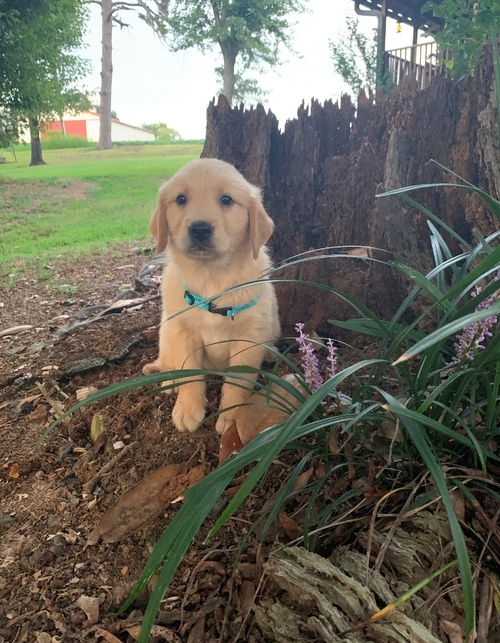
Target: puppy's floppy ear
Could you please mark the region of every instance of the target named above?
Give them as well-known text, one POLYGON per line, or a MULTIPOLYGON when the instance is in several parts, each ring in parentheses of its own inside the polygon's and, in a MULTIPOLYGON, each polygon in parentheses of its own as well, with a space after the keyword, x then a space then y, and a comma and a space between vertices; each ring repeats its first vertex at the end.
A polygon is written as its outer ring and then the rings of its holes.
POLYGON ((252 195, 249 213, 250 239, 251 241, 254 259, 257 259, 261 247, 266 244, 274 229, 274 223, 268 215, 264 208, 258 190, 252 195))
POLYGON ((168 241, 168 229, 166 216, 167 208, 167 202, 165 196, 162 194, 163 190, 160 190, 158 197, 157 206, 150 223, 150 230, 153 237, 156 242, 157 253, 161 252, 166 248, 168 241))

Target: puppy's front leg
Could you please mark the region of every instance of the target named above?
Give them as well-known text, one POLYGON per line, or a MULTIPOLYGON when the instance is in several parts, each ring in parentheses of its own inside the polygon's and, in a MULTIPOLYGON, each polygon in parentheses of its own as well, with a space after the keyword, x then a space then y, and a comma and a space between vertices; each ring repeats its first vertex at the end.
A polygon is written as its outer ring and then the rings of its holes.
MULTIPOLYGON (((172 414, 172 420, 177 429, 182 432, 187 431, 194 432, 199 426, 205 417, 206 405, 206 382, 203 376, 197 378, 193 376, 188 378, 189 383, 184 384, 178 379, 178 396, 172 414)), ((203 367, 203 352, 202 343, 193 332, 189 333, 183 330, 171 335, 171 352, 169 359, 174 358, 174 369, 199 369, 203 367)))
MULTIPOLYGON (((233 421, 238 411, 238 406, 244 404, 254 389, 254 383, 257 378, 257 374, 248 373, 244 373, 240 376, 246 379, 235 379, 228 376, 225 378, 225 382, 222 388, 221 401, 219 409, 220 413, 216 425, 216 430, 219 434, 223 434, 233 421)), ((231 349, 231 355, 229 364, 231 367, 244 366, 256 368, 260 367, 266 353, 266 346, 256 345, 252 346, 247 342, 236 342, 231 349)))
MULTIPOLYGON (((171 332, 165 311, 163 311, 162 318, 159 330, 159 353, 158 357, 155 361, 145 364, 142 370, 145 375, 166 371, 173 370, 173 363, 169 356, 171 352, 171 332)), ((167 392, 173 392, 172 388, 167 392)))

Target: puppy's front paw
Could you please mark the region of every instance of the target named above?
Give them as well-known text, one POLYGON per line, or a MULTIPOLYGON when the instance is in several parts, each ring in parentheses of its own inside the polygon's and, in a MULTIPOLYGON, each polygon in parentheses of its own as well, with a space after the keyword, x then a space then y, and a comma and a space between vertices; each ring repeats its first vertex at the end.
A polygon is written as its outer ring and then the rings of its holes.
MULTIPOLYGON (((171 370, 169 367, 165 367, 159 364, 159 360, 154 361, 143 366, 143 374, 147 375, 161 372, 165 372, 171 370)), ((170 388, 165 388, 164 391, 167 394, 171 394, 176 392, 177 390, 176 386, 171 386, 176 384, 178 380, 165 380, 162 385, 170 388)))
POLYGON ((160 367, 157 360, 155 361, 144 365, 144 366, 142 370, 145 375, 161 372, 162 369, 160 367))
POLYGON ((172 419, 175 426, 180 432, 194 432, 200 425, 203 421, 205 416, 205 408, 202 406, 196 406, 188 401, 184 403, 182 400, 178 400, 174 407, 172 414, 172 419))
POLYGON ((229 411, 219 415, 215 427, 218 434, 223 435, 225 432, 234 421, 234 414, 229 411))

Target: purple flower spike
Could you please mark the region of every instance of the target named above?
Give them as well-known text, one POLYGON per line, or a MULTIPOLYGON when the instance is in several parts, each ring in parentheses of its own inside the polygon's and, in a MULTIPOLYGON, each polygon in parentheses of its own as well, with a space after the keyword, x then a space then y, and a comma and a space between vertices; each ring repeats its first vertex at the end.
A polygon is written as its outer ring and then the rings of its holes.
MULTIPOLYGON (((456 337, 457 341, 454 345, 455 351, 455 355, 448 366, 454 366, 460 363, 473 360, 476 352, 485 349, 484 343, 486 339, 492 337, 492 330, 498 320, 496 314, 469 325, 456 337)), ((500 297, 500 290, 498 290, 478 304, 475 310, 477 312, 489 309, 500 297)), ((481 287, 477 285, 471 293, 471 297, 476 297, 481 291, 481 287)), ((491 281, 494 282, 500 280, 500 272, 491 281)))
POLYGON ((329 378, 330 378, 337 374, 339 370, 339 364, 337 354, 337 350, 333 343, 332 339, 330 337, 327 341, 328 355, 327 359, 328 361, 328 369, 327 373, 329 378))
POLYGON ((323 383, 323 378, 319 370, 319 362, 311 341, 309 335, 303 332, 304 327, 303 323, 298 322, 295 327, 298 336, 296 340, 300 351, 302 355, 301 366, 304 374, 304 378, 311 391, 314 392, 320 388, 323 383))

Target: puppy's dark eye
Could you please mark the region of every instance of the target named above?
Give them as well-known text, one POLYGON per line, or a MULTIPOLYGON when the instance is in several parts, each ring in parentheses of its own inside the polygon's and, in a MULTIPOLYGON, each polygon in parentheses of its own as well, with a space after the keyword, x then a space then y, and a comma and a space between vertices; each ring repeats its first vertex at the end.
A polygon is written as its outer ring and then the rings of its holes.
POLYGON ((220 203, 224 206, 229 206, 233 204, 233 199, 228 195, 222 195, 220 199, 220 203))
POLYGON ((187 199, 186 195, 182 194, 179 194, 176 198, 176 203, 179 205, 184 205, 187 203, 187 199))

